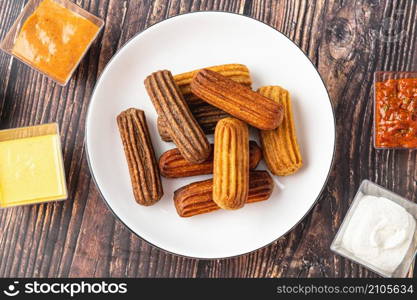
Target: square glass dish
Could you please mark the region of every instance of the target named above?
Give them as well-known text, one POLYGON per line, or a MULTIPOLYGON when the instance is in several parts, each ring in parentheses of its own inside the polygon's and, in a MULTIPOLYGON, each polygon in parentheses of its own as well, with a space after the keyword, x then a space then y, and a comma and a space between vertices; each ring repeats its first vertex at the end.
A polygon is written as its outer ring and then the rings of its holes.
POLYGON ((368 195, 379 197, 384 197, 392 201, 402 207, 417 221, 417 204, 407 200, 404 198, 368 180, 364 180, 361 184, 341 225, 330 247, 332 251, 359 264, 384 277, 406 277, 412 267, 417 250, 417 228, 414 228, 414 232, 412 235, 410 245, 405 251, 404 257, 392 273, 388 273, 381 268, 357 256, 344 246, 343 240, 349 224, 352 218, 355 213, 359 203, 363 196, 368 195))
POLYGON ((373 92, 374 104, 373 140, 375 149, 417 149, 417 99, 414 92, 417 88, 417 72, 393 71, 376 71, 374 74, 373 92))
POLYGON ((68 0, 29 0, 20 14, 0 44, 0 49, 18 59, 62 86, 66 85, 77 67, 100 32, 104 25, 104 21, 85 10, 68 0))
POLYGON ((58 124, 54 123, 4 130, 0 130, 0 208, 62 200, 67 199, 67 191, 60 138, 58 124))

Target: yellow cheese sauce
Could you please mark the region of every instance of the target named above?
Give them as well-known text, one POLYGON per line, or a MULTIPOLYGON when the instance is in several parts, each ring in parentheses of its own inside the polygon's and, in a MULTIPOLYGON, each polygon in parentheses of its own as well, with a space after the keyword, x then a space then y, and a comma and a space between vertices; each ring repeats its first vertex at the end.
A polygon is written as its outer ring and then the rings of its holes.
POLYGON ((65 83, 89 44, 95 36, 99 29, 94 23, 51 0, 43 0, 30 17, 24 23, 12 50, 13 54, 40 70, 61 83, 65 83))
POLYGON ((66 198, 65 176, 62 166, 58 135, 47 135, 0 142, 0 207, 4 207, 48 201, 57 200, 66 198))

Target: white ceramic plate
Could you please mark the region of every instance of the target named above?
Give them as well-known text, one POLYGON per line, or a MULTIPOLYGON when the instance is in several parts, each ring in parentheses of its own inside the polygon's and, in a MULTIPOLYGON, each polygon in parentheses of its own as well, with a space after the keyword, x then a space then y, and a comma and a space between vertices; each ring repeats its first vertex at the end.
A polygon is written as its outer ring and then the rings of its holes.
MULTIPOLYGON (((118 218, 136 234, 154 245, 171 252, 182 255, 201 258, 221 258, 243 254, 267 245, 291 230, 311 209, 325 184, 332 162, 335 139, 334 116, 326 89, 318 73, 310 61, 298 47, 282 34, 271 27, 253 19, 235 14, 216 12, 199 12, 174 17, 154 25, 131 39, 113 58, 106 67, 96 85, 91 101, 87 118, 86 133, 86 144, 91 171, 105 201, 118 218), (145 111, 157 157, 175 145, 160 140, 156 126, 157 115, 143 85, 144 78, 151 72, 162 69, 169 69, 175 74, 203 67, 227 63, 243 63, 250 69, 255 89, 263 85, 280 85, 289 90, 292 95, 296 126, 305 166, 295 175, 283 178, 274 177, 277 184, 271 198, 267 201, 248 205, 238 211, 218 211, 189 218, 181 218, 177 215, 172 198, 175 190, 189 183, 209 178, 211 176, 201 176, 182 179, 163 179, 164 197, 154 206, 142 207, 134 201, 128 170, 116 122, 116 116, 122 111, 130 107, 140 108, 145 111)), ((257 169, 266 169, 263 163, 257 169)))

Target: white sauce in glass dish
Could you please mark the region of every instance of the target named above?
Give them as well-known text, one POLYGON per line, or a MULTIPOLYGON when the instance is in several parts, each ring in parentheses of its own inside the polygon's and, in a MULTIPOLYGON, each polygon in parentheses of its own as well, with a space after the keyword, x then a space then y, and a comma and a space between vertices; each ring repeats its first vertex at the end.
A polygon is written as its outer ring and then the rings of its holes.
POLYGON ((413 216, 409 213, 401 206, 387 198, 364 195, 359 201, 357 206, 347 226, 342 238, 342 246, 358 258, 369 263, 384 273, 392 274, 395 270, 402 262, 409 248, 412 241, 416 226, 416 221, 413 216))

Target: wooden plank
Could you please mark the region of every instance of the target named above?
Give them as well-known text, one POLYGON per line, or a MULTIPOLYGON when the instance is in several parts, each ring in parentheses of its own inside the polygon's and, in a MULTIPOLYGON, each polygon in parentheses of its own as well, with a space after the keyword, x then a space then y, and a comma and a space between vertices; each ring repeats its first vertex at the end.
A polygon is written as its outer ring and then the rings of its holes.
MULTIPOLYGON (((75 2, 106 20, 106 27, 71 80, 67 87, 61 88, 7 55, 0 53, 0 129, 46 122, 58 122, 61 127, 69 190, 69 200, 57 203, 0 210, 0 277, 50 276, 73 277, 96 276, 147 277, 372 277, 376 275, 357 265, 330 252, 329 246, 362 179, 368 178, 416 202, 416 151, 375 151, 371 145, 372 111, 372 73, 377 70, 417 70, 417 2, 412 0, 394 1, 343 1, 205 0, 159 0, 155 1, 123 0, 84 0, 75 2), (166 18, 188 12, 203 10, 218 10, 234 12, 253 17, 278 29, 300 46, 320 72, 329 91, 336 115, 338 136, 335 161, 336 169, 332 171, 328 184, 314 209, 293 231, 267 247, 243 256, 222 260, 199 260, 180 257, 160 250, 139 239, 114 217, 106 206, 92 180, 87 165, 84 149, 84 130, 87 108, 96 79, 112 56, 136 33, 166 18)), ((2 38, 24 5, 24 0, 0 0, 0 38, 2 38)))

